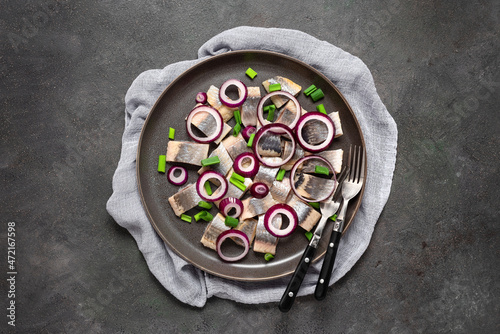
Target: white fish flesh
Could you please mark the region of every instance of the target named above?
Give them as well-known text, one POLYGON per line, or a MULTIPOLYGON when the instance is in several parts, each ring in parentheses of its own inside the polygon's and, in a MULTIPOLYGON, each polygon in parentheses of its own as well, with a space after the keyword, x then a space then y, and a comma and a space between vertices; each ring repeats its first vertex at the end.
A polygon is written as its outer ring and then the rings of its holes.
POLYGON ((321 218, 321 214, 312 207, 304 202, 298 197, 292 194, 288 200, 287 204, 294 208, 297 214, 300 227, 307 231, 311 230, 321 218))
POLYGON ((330 193, 335 189, 336 183, 334 180, 324 178, 302 173, 296 173, 294 177, 294 182, 295 188, 298 194, 307 199, 313 200, 324 197, 326 193, 330 193))
MULTIPOLYGON (((275 255, 276 253, 276 247, 278 243, 278 238, 270 234, 267 230, 264 225, 264 215, 260 215, 258 218, 258 222, 256 227, 255 238, 254 242, 253 247, 254 252, 265 253, 263 254, 269 253, 275 255)), ((277 228, 281 228, 282 220, 281 215, 277 215, 274 220, 273 218, 272 224, 277 228)))
MULTIPOLYGON (((297 109, 295 105, 292 101, 288 101, 280 111, 277 118, 275 123, 278 123, 283 124, 288 126, 293 123, 294 120, 296 119, 297 109)), ((302 108, 301 109, 301 116, 307 112, 307 111, 302 108)))
MULTIPOLYGON (((293 165, 300 159, 304 157, 305 153, 305 152, 300 145, 295 145, 295 150, 291 159, 285 164, 281 166, 282 169, 287 170, 287 171, 292 169, 293 165)), ((284 147, 282 156, 285 160, 288 156, 293 153, 291 152, 292 146, 291 142, 287 141, 286 140, 284 147)))
POLYGON ((327 115, 332 119, 335 127, 335 138, 339 137, 343 135, 343 132, 341 122, 339 115, 339 112, 333 112, 327 115))
POLYGON ((225 148, 223 144, 219 144, 219 146, 214 150, 211 153, 208 157, 212 157, 216 156, 220 159, 220 163, 204 167, 203 167, 198 171, 199 175, 207 170, 212 170, 218 172, 223 175, 226 176, 231 169, 233 165, 233 161, 225 148))
POLYGON ((250 218, 266 213, 271 207, 277 203, 272 197, 269 192, 266 196, 260 199, 252 197, 247 198, 242 201, 244 206, 244 210, 240 218, 240 219, 244 220, 250 218))
POLYGON ((185 187, 169 198, 168 200, 175 214, 179 216, 185 212, 197 206, 202 199, 200 198, 196 189, 196 184, 190 184, 185 187))
POLYGON ((270 190, 271 195, 276 202, 284 203, 286 202, 291 190, 291 186, 289 177, 286 177, 281 181, 274 180, 270 190))
POLYGON ((220 101, 219 96, 219 88, 213 85, 212 84, 207 92, 207 100, 210 105, 214 108, 218 110, 222 117, 224 121, 224 122, 228 122, 234 115, 234 110, 238 109, 236 108, 231 108, 225 105, 220 101))
MULTIPOLYGON (((267 92, 269 93, 269 85, 279 83, 281 86, 281 90, 289 93, 297 97, 302 88, 302 87, 289 79, 281 76, 276 76, 263 82, 262 84, 267 92)), ((276 95, 271 97, 272 101, 277 108, 279 108, 285 104, 289 99, 281 95, 276 95)))
POLYGON ((258 121, 257 120, 257 107, 259 102, 261 98, 260 87, 247 87, 248 93, 247 97, 245 101, 242 105, 240 110, 241 114, 241 119, 244 126, 256 126, 258 121))
POLYGON ((206 159, 208 155, 209 148, 209 144, 203 144, 191 142, 175 141, 169 141, 167 147, 166 157, 166 161, 169 162, 184 163, 192 165, 201 166, 201 160, 206 159))
MULTIPOLYGON (((254 240, 256 231, 257 223, 258 222, 256 219, 250 218, 251 219, 241 220, 235 229, 243 232, 246 234, 249 240, 250 244, 252 244, 253 240, 254 240)), ((242 246, 243 246, 243 242, 238 238, 232 238, 236 243, 242 246)))
MULTIPOLYGON (((343 151, 341 148, 336 150, 328 150, 320 152, 315 153, 305 152, 305 156, 313 155, 317 155, 322 157, 326 159, 332 166, 336 174, 340 173, 342 167, 343 157, 343 151)), ((325 163, 318 159, 310 159, 312 160, 305 161, 302 165, 301 171, 305 173, 314 173, 316 165, 327 167, 325 163)))
POLYGON ((201 242, 204 246, 214 250, 216 250, 216 244, 218 236, 223 232, 230 229, 230 227, 224 224, 225 218, 222 214, 218 213, 214 218, 207 226, 201 239, 201 242))
POLYGON ((265 184, 266 184, 270 189, 272 185, 280 168, 272 168, 265 166, 262 164, 260 164, 259 169, 253 180, 255 184, 257 182, 261 182, 265 184))
POLYGON ((252 152, 251 148, 247 146, 247 143, 243 137, 240 132, 236 137, 232 135, 223 140, 222 143, 226 149, 228 153, 233 160, 234 161, 239 154, 246 152, 252 152))
POLYGON ((281 136, 271 133, 268 131, 261 136, 259 141, 257 147, 259 154, 263 157, 280 157, 282 153, 284 142, 281 136))

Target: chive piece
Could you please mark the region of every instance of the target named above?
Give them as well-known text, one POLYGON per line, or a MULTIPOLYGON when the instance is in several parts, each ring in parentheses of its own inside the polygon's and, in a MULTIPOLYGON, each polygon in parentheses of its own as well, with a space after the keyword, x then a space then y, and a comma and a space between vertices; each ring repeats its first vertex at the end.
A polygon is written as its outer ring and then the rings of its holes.
POLYGON ((310 94, 310 96, 314 102, 316 102, 324 97, 324 94, 322 90, 320 89, 318 89, 316 90, 310 94))
POLYGON ((337 218, 337 214, 332 215, 331 217, 329 217, 332 221, 336 221, 337 218))
POLYGON ((252 79, 254 79, 257 74, 257 72, 255 72, 252 68, 248 68, 245 73, 246 75, 252 79))
POLYGON ((317 111, 322 113, 326 115, 327 115, 327 113, 323 104, 318 105, 316 107, 317 111))
POLYGON ((275 105, 273 104, 274 105, 265 106, 267 107, 263 108, 265 112, 268 112, 267 120, 272 122, 274 119, 274 113, 276 109, 275 105))
POLYGON ((212 204, 205 201, 200 201, 198 204, 199 207, 210 210, 212 208, 212 204))
POLYGON ((205 159, 201 160, 202 167, 203 166, 208 166, 220 163, 218 156, 212 156, 212 157, 205 159))
POLYGON ((312 239, 313 235, 313 233, 309 231, 305 232, 305 234, 306 238, 310 241, 312 239))
POLYGON ((166 169, 166 155, 159 155, 158 168, 158 172, 165 173, 166 169))
POLYGON ((240 123, 236 123, 236 124, 233 129, 233 136, 236 136, 234 137, 238 136, 239 132, 240 134, 241 129, 241 125, 240 123))
POLYGON ((211 196, 213 194, 209 181, 206 181, 204 185, 204 187, 208 196, 211 196))
POLYGON ((241 190, 244 191, 246 190, 246 186, 241 182, 234 178, 230 178, 230 182, 241 190))
POLYGON ((200 211, 200 212, 194 215, 195 221, 199 221, 203 215, 204 216, 207 212, 208 211, 200 211))
POLYGON ((269 92, 280 91, 281 89, 281 85, 280 83, 276 83, 274 84, 270 84, 269 87, 269 92))
POLYGON ((236 110, 235 110, 233 114, 234 114, 235 120, 237 124, 242 124, 241 115, 240 110, 238 109, 236 110))
POLYGON ((227 216, 225 219, 225 225, 234 228, 238 226, 239 220, 230 216, 227 216))
POLYGON ((233 172, 231 176, 231 178, 233 178, 240 182, 244 183, 245 182, 245 178, 244 177, 240 175, 235 172, 233 172))
POLYGON ((182 220, 187 222, 191 223, 192 219, 192 217, 188 215, 184 214, 182 214, 181 217, 182 220))
POLYGON ((194 216, 195 220, 198 221, 201 219, 205 221, 211 221, 213 219, 213 215, 211 214, 207 211, 204 210, 198 213, 194 216))
POLYGON ((169 129, 169 139, 174 140, 175 136, 175 129, 171 127, 169 129))
POLYGON ((277 174, 276 179, 278 181, 282 181, 286 172, 286 170, 282 169, 281 168, 277 174))
POLYGON ((255 135, 255 133, 252 133, 250 136, 249 141, 248 139, 247 147, 252 147, 253 142, 255 135))
POLYGON ((317 202, 310 202, 309 205, 316 209, 320 209, 320 204, 317 202))
POLYGON ((326 167, 318 165, 316 165, 315 168, 315 173, 320 174, 329 175, 330 173, 329 174, 329 169, 326 167))
POLYGON ((274 255, 270 253, 266 253, 264 256, 264 259, 267 261, 269 261, 273 259, 274 257, 274 255))
POLYGON ((307 97, 308 96, 317 89, 315 85, 313 85, 309 86, 305 91, 304 89, 304 93, 307 97))

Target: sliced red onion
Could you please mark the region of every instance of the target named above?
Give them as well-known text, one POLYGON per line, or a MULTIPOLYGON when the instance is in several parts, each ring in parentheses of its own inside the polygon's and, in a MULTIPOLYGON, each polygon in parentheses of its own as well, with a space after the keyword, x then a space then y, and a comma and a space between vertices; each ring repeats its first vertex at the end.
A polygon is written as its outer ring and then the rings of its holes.
MULTIPOLYGON (((296 118, 289 124, 289 128, 293 130, 297 123, 301 114, 301 107, 298 101, 295 96, 287 92, 283 91, 275 91, 268 94, 261 98, 257 107, 257 117, 261 125, 265 125, 270 123, 269 121, 265 120, 264 116, 264 112, 263 108, 266 101, 273 96, 277 95, 281 95, 285 96, 289 99, 295 104, 297 112, 296 114, 296 118)), ((273 124, 279 124, 278 122, 273 124)))
POLYGON ((319 152, 324 150, 328 148, 333 140, 335 136, 335 127, 333 122, 330 117, 322 113, 318 112, 308 112, 301 116, 297 124, 295 131, 299 145, 309 152, 319 152), (327 136, 323 142, 317 145, 312 145, 306 142, 302 135, 302 130, 305 124, 309 121, 314 121, 312 120, 321 122, 326 125, 328 132, 327 136))
POLYGON ((209 106, 201 105, 196 107, 191 111, 186 120, 186 128, 189 136, 195 141, 199 143, 209 143, 217 139, 222 133, 224 125, 223 119, 220 113, 215 109, 209 106), (200 112, 206 112, 213 116, 216 122, 216 127, 211 135, 209 135, 206 137, 199 137, 193 133, 192 126, 191 122, 194 116, 200 112))
POLYGON ((222 200, 219 205, 219 208, 223 215, 227 217, 228 215, 234 218, 238 218, 242 213, 244 209, 243 203, 240 199, 233 197, 227 197, 222 200), (231 215, 229 215, 229 213, 233 208, 235 209, 235 213, 231 215))
POLYGON ((205 104, 207 101, 207 94, 204 92, 198 92, 195 98, 196 103, 198 103, 205 104))
POLYGON ((229 79, 220 86, 219 93, 219 98, 222 103, 227 106, 232 108, 237 107, 243 104, 247 97, 248 91, 246 85, 242 82, 238 80, 234 79, 229 79), (226 94, 226 90, 231 86, 236 86, 238 90, 239 96, 237 100, 231 100, 226 94))
POLYGON ((228 183, 226 178, 221 174, 215 171, 207 170, 201 174, 196 183, 196 187, 198 194, 203 200, 211 202, 217 201, 221 199, 226 195, 228 188, 228 183), (211 179, 215 179, 219 181, 221 185, 211 194, 213 195, 208 195, 205 188, 205 182, 211 179))
POLYGON ((266 213, 264 217, 264 225, 268 232, 272 235, 276 237, 285 237, 290 235, 296 228, 298 224, 298 217, 296 212, 290 205, 279 203, 272 206, 266 213), (289 222, 288 226, 284 229, 280 229, 276 227, 272 223, 274 218, 280 214, 284 215, 288 217, 289 222))
POLYGON ((252 148, 258 160, 264 165, 268 167, 276 168, 281 166, 287 163, 293 157, 293 153, 286 157, 281 160, 279 159, 265 159, 259 154, 258 145, 260 140, 264 134, 268 132, 272 133, 276 135, 287 134, 291 141, 292 146, 290 152, 295 152, 295 141, 292 130, 287 125, 276 123, 265 125, 259 129, 255 135, 252 148))
POLYGON ((251 135, 251 134, 256 133, 257 129, 253 126, 248 126, 244 128, 241 133, 242 133, 243 138, 247 141, 248 141, 251 135))
POLYGON ((179 166, 173 166, 169 168, 167 176, 169 182, 176 186, 182 185, 186 183, 188 179, 188 174, 186 168, 179 166), (176 171, 180 171, 181 172, 179 176, 174 175, 176 171))
POLYGON ((247 235, 243 232, 235 229, 231 229, 223 232, 217 237, 216 245, 216 249, 219 257, 225 261, 230 262, 234 262, 239 260, 246 256, 249 250, 250 246, 250 242, 247 235), (232 238, 234 237, 240 239, 243 243, 244 249, 242 253, 236 256, 232 257, 227 256, 222 253, 221 248, 222 243, 228 238, 232 238))
POLYGON ((252 153, 248 152, 244 152, 237 156, 234 162, 233 167, 236 172, 240 175, 246 178, 251 178, 257 174, 259 169, 259 163, 256 156, 252 153), (244 165, 249 161, 249 166, 244 165))
POLYGON ((250 189, 250 192, 252 196, 259 199, 265 197, 269 192, 269 187, 264 183, 260 182, 256 182, 254 183, 253 183, 250 189))
MULTIPOLYGON (((309 155, 298 160, 293 166, 290 173, 290 181, 292 189, 295 195, 305 202, 320 202, 330 198, 335 190, 335 186, 330 192, 326 192, 324 197, 313 199, 306 198, 299 194, 295 186, 294 178, 297 170, 299 166, 303 164, 306 161, 313 159, 318 159, 325 163, 328 167, 330 171, 334 170, 332 166, 329 161, 322 157, 317 155, 309 155)), ((334 171, 333 176, 334 180, 337 180, 334 171)))

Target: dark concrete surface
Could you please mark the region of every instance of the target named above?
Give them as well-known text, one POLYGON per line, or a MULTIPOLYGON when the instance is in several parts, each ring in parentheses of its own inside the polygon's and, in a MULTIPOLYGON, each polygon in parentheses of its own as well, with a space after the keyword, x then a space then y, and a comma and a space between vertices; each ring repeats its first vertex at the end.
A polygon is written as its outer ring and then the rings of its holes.
POLYGON ((0 3, 1 50, 0 54, 1 140, 0 165, 1 175, 0 282, 1 294, 0 331, 26 333, 250 333, 500 333, 499 280, 499 177, 500 84, 499 1, 341 1, 95 1, 13 0, 0 3), (145 70, 196 57, 198 48, 213 35, 238 25, 249 25, 298 29, 336 45, 361 58, 372 71, 379 94, 399 126, 398 157, 391 196, 375 230, 369 248, 353 269, 334 286, 321 304, 312 297, 300 297, 287 315, 279 312, 276 304, 243 305, 213 297, 202 310, 183 305, 164 289, 150 273, 132 237, 108 215, 104 206, 112 191, 111 180, 119 158, 124 120, 124 95, 134 78, 145 70), (8 326, 8 298, 7 235, 9 222, 15 222, 15 277, 16 327, 8 326))

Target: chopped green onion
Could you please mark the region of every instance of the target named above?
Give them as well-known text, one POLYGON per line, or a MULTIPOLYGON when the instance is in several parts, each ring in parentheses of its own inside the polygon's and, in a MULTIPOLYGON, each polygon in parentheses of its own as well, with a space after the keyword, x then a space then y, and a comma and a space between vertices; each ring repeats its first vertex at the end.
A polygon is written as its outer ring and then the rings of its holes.
POLYGON ((248 68, 245 73, 246 75, 252 79, 254 79, 257 74, 257 72, 255 72, 252 68, 248 68))
POLYGON ((266 253, 264 256, 264 259, 267 261, 269 261, 273 259, 274 257, 274 255, 270 253, 266 253))
POLYGON ((212 208, 212 204, 205 201, 200 201, 198 204, 199 207, 210 210, 212 208))
POLYGON ((187 222, 191 223, 192 219, 192 217, 188 215, 184 214, 182 214, 181 217, 182 220, 187 222))
POLYGON ((203 166, 208 166, 220 163, 219 157, 217 156, 212 156, 212 157, 205 159, 201 160, 202 167, 203 166))
POLYGON ((227 216, 225 219, 225 225, 234 228, 238 226, 239 220, 230 216, 227 216))
POLYGON ((247 147, 252 147, 253 142, 255 135, 255 133, 252 133, 250 136, 249 141, 248 139, 247 147))
POLYGON ((308 96, 317 89, 315 85, 313 85, 309 86, 305 91, 304 89, 304 93, 307 97, 308 96))
POLYGON ((268 112, 267 120, 269 121, 273 121, 274 119, 274 113, 276 109, 275 105, 274 104, 267 106, 262 109, 266 112, 268 112))
POLYGON ((234 115, 236 123, 238 124, 242 124, 240 109, 239 111, 238 109, 234 111, 234 115))
POLYGON ((158 172, 165 173, 166 169, 166 155, 159 155, 158 168, 158 172))
POLYGON ((324 94, 322 90, 320 89, 318 89, 316 90, 310 94, 310 96, 314 102, 316 102, 324 97, 324 94))
POLYGON ((235 172, 233 172, 231 176, 231 178, 233 178, 240 182, 244 183, 245 182, 245 178, 244 177, 240 175, 235 172))
POLYGON ((236 123, 236 124, 233 129, 233 136, 236 136, 234 137, 238 136, 239 132, 240 134, 241 128, 241 123, 236 123))
POLYGON ((274 84, 270 84, 269 87, 269 92, 280 91, 281 89, 281 85, 280 83, 276 83, 274 84))
POLYGON ((337 218, 337 214, 335 214, 331 216, 330 219, 334 221, 336 221, 337 218))
POLYGON ((328 168, 323 166, 317 165, 315 167, 315 173, 320 174, 329 175, 330 173, 328 168))
POLYGON ((282 181, 286 172, 286 170, 284 169, 280 169, 278 173, 277 172, 276 180, 278 181, 282 181))
POLYGON ((240 190, 245 191, 247 187, 241 182, 236 179, 231 177, 230 180, 231 183, 240 189, 240 190))
POLYGON ((305 232, 305 234, 306 238, 310 241, 312 239, 313 235, 313 233, 309 231, 305 232))
POLYGON ((174 140, 175 136, 175 129, 171 127, 169 129, 169 139, 174 140))
POLYGON ((323 104, 318 105, 316 107, 317 111, 322 113, 326 115, 327 115, 327 113, 323 104))
POLYGON ((320 204, 317 202, 309 202, 309 205, 316 209, 320 209, 320 204))
POLYGON ((211 196, 213 194, 209 181, 206 181, 204 185, 204 187, 208 196, 211 196))
POLYGON ((204 210, 198 213, 194 216, 195 220, 198 221, 201 219, 205 221, 211 221, 213 219, 213 215, 209 213, 210 212, 204 210))

